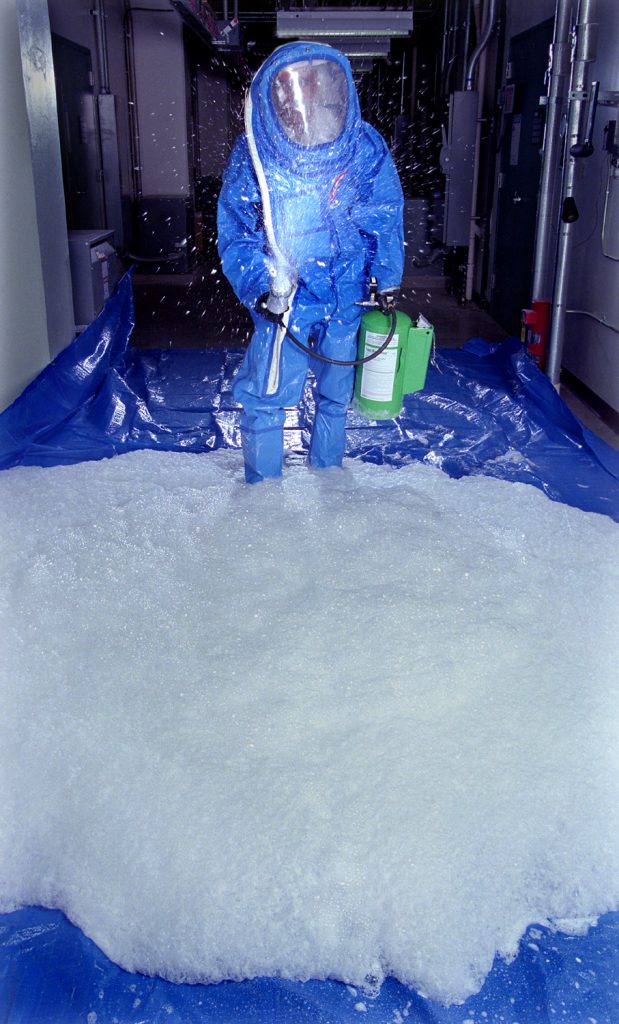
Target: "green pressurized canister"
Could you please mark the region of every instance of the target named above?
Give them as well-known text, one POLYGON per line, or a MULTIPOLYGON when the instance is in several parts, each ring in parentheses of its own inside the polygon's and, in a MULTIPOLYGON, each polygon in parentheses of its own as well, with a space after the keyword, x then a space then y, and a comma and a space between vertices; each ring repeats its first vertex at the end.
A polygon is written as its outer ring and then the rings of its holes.
MULTIPOLYGON (((415 324, 408 315, 398 311, 395 332, 390 344, 381 355, 357 367, 354 394, 354 407, 369 419, 387 419, 396 417, 401 412, 404 395, 419 391, 424 388, 433 338, 433 327, 422 318, 415 324)), ((364 314, 360 324, 358 355, 360 359, 368 356, 384 343, 391 327, 391 318, 375 309, 364 314)))

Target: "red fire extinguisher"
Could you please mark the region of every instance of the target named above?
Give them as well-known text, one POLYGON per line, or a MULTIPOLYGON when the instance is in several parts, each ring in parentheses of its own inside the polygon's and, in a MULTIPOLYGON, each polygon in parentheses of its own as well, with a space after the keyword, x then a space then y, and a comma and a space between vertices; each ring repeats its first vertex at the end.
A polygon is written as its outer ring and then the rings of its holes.
POLYGON ((532 300, 532 308, 522 310, 522 328, 521 339, 529 355, 541 370, 545 371, 549 340, 551 303, 547 300, 532 300))

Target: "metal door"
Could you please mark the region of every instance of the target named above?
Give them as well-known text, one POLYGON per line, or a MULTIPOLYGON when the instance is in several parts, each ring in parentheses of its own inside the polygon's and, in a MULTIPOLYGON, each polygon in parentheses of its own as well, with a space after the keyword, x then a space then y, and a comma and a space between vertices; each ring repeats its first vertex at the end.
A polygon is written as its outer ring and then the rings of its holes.
POLYGON ((90 50, 57 35, 52 35, 52 46, 56 87, 67 223, 70 230, 101 228, 105 226, 102 185, 102 172, 90 50))
POLYGON ((541 169, 541 151, 543 142, 545 106, 540 104, 541 97, 545 96, 545 77, 554 21, 550 19, 511 39, 510 48, 510 72, 506 86, 502 116, 502 138, 493 273, 491 295, 491 311, 495 320, 511 334, 519 336, 522 309, 530 305, 533 265, 537 203, 541 169))

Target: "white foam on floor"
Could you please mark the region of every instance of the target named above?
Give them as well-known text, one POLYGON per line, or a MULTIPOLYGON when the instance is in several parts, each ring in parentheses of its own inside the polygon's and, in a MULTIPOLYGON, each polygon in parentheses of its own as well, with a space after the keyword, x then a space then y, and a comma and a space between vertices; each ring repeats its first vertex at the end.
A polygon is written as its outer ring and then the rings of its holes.
POLYGON ((275 974, 296 979, 333 977, 366 988, 389 973, 444 1002, 461 1000, 480 987, 497 953, 511 958, 527 924, 551 920, 568 929, 619 905, 618 531, 609 519, 554 503, 532 487, 484 478, 452 479, 419 464, 397 470, 355 463, 323 474, 292 466, 281 482, 245 487, 239 453, 218 452, 203 456, 146 452, 70 467, 16 469, 0 474, 2 575, 0 907, 5 911, 26 903, 62 908, 111 958, 126 968, 194 982, 275 974))

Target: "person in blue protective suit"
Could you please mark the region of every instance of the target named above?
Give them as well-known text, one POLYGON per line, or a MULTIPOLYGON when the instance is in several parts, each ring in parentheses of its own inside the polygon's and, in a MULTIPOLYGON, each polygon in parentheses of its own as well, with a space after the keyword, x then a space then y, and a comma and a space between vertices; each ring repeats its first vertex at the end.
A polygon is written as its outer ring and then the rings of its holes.
POLYGON ((328 45, 300 42, 279 46, 256 73, 245 101, 245 132, 236 141, 224 173, 218 208, 218 243, 223 269, 238 297, 252 313, 255 331, 233 385, 233 397, 242 405, 241 428, 246 480, 251 483, 282 474, 284 409, 299 403, 309 365, 316 376, 316 410, 309 455, 310 464, 316 467, 340 466, 345 448, 345 421, 354 381, 354 368, 322 362, 298 349, 285 333, 286 326, 305 344, 311 335, 317 353, 339 360, 355 360, 358 325, 370 278, 376 278, 378 305, 386 312, 393 304, 403 271, 403 196, 397 173, 383 137, 362 119, 348 58, 328 45))

